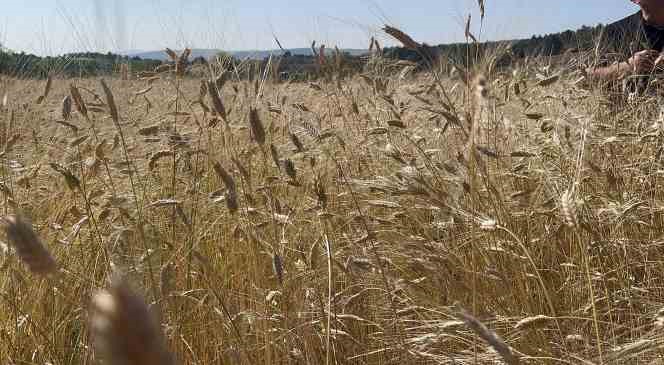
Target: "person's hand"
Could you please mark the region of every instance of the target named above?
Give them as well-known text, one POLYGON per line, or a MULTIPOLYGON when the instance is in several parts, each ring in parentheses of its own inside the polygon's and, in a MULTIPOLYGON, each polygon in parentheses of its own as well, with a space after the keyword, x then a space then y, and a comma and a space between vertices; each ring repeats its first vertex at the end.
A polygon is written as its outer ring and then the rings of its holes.
MULTIPOLYGON (((658 60, 660 56, 659 52, 654 50, 644 50, 634 54, 627 62, 632 68, 635 73, 641 74, 646 73, 650 73, 653 69, 656 64, 656 60, 658 60)), ((660 61, 664 63, 664 60, 660 61)))
POLYGON ((655 70, 660 71, 664 71, 664 53, 660 53, 659 55, 654 62, 654 66, 655 70))

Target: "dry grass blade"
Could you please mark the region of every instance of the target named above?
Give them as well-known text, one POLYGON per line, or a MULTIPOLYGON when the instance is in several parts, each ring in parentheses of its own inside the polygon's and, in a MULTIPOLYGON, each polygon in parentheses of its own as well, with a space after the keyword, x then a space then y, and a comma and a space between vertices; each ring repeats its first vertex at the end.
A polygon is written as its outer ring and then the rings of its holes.
POLYGON ((152 315, 143 299, 132 291, 124 280, 116 277, 112 281, 109 288, 96 294, 92 300, 92 307, 91 326, 94 338, 95 349, 99 355, 111 365, 124 365, 155 364, 170 365, 175 363, 174 358, 165 346, 165 342, 158 323, 152 315))
POLYGON ((103 90, 105 94, 109 110, 109 113, 114 123, 119 127, 119 116, 117 106, 115 102, 113 94, 104 79, 101 79, 100 82, 102 86, 103 90))
POLYGON ((279 40, 275 34, 273 34, 273 37, 276 43, 281 51, 286 52, 286 51, 281 44, 279 40))
POLYGON ((325 45, 321 45, 319 49, 318 56, 318 62, 319 66, 321 66, 325 65, 326 61, 325 50, 325 45))
POLYGON ((279 169, 281 168, 280 164, 280 160, 278 152, 276 148, 273 144, 270 144, 270 147, 271 157, 275 166, 279 169))
POLYGON ((264 128, 257 109, 255 107, 250 109, 249 121, 252 134, 252 138, 260 145, 264 145, 266 137, 264 128))
POLYGON ((122 63, 120 66, 120 77, 122 81, 128 81, 129 79, 129 65, 126 63, 122 63))
POLYGON ((290 179, 295 180, 296 180, 297 174, 294 163, 291 159, 285 159, 283 162, 284 170, 290 179))
POLYGON ((227 115, 225 107, 222 101, 218 90, 214 81, 207 81, 207 88, 208 94, 213 105, 215 111, 221 118, 225 120, 227 115))
POLYGON ((50 163, 51 168, 62 175, 64 177, 68 187, 72 190, 77 190, 80 186, 80 181, 73 173, 63 166, 59 164, 55 163, 50 163))
POLYGON ((106 160, 106 148, 108 144, 107 140, 106 139, 102 139, 97 145, 95 148, 95 157, 99 160, 101 161, 106 160))
POLYGON ((478 0, 478 4, 479 6, 481 19, 483 20, 485 16, 485 1, 483 0, 478 0))
POLYGON ((152 90, 153 88, 153 86, 152 85, 145 88, 134 93, 134 97, 139 96, 146 94, 152 90))
POLYGON ((226 189, 231 190, 236 190, 236 186, 234 180, 231 175, 227 172, 219 162, 216 162, 213 167, 214 167, 215 171, 217 174, 222 180, 225 185, 226 189))
POLYGON ((177 59, 176 66, 176 75, 180 77, 184 76, 188 62, 188 59, 191 54, 191 49, 188 48, 187 47, 177 59))
POLYGON ((518 365, 520 361, 519 357, 513 353, 511 349, 499 336, 489 329, 477 319, 463 310, 459 311, 458 316, 469 328, 490 345, 503 359, 508 365, 518 365))
POLYGON ((402 121, 398 120, 390 120, 386 122, 389 126, 403 129, 406 128, 406 127, 402 121))
POLYGON ((542 327, 551 322, 554 318, 549 316, 541 315, 536 316, 528 317, 521 320, 515 325, 514 329, 522 329, 522 330, 538 328, 542 327))
POLYGON ((207 95, 208 91, 207 81, 206 80, 202 80, 200 81, 199 90, 199 101, 203 101, 205 96, 207 95))
POLYGON ((291 141, 296 148, 298 153, 300 153, 305 151, 304 146, 300 140, 297 136, 297 135, 291 132, 289 132, 289 137, 291 141))
POLYGON ((465 27, 465 35, 466 39, 471 39, 476 43, 478 42, 477 38, 472 34, 470 30, 471 22, 471 15, 469 14, 467 18, 466 24, 465 27))
POLYGON ((43 275, 55 272, 57 268, 56 262, 33 229, 32 225, 19 215, 6 216, 2 219, 5 229, 8 241, 16 250, 17 254, 33 273, 43 275))
POLYGON ((182 203, 181 201, 173 199, 160 199, 158 200, 153 202, 148 205, 148 207, 153 208, 171 207, 174 206, 181 205, 182 203))
POLYGON ((77 111, 83 115, 84 117, 88 117, 87 107, 85 102, 80 93, 80 92, 76 86, 72 84, 71 86, 70 84, 70 93, 72 97, 74 104, 76 107, 77 111))
POLYGON ((374 39, 375 49, 376 47, 376 53, 380 55, 381 53, 382 55, 382 49, 378 40, 376 39, 374 39))
POLYGON ((52 76, 49 75, 46 82, 42 95, 39 96, 36 102, 38 104, 42 104, 43 102, 48 96, 51 90, 52 86, 52 76))
POLYGON ((161 150, 163 151, 158 151, 151 155, 148 165, 149 170, 151 171, 155 169, 156 165, 160 159, 173 156, 173 152, 169 150, 161 150))
POLYGON ((170 295, 174 288, 174 282, 173 284, 175 273, 175 266, 171 263, 167 263, 162 269, 160 275, 160 289, 162 298, 166 298, 170 295))
POLYGON ((312 53, 314 57, 318 57, 318 53, 316 47, 316 41, 314 41, 316 40, 312 41, 311 47, 312 53))
POLYGON ((572 228, 576 226, 578 222, 578 218, 576 213, 576 209, 573 192, 572 190, 566 190, 562 195, 560 199, 560 207, 563 219, 565 223, 568 227, 572 228))
POLYGON ((169 48, 167 48, 166 47, 165 52, 169 57, 171 60, 171 61, 175 62, 178 60, 178 56, 174 51, 169 48))
POLYGON ((12 151, 13 148, 16 144, 21 138, 21 135, 19 134, 13 134, 6 142, 4 148, 4 152, 6 153, 12 151))
POLYGON ((634 342, 613 348, 611 352, 607 355, 609 361, 621 361, 621 363, 625 363, 628 360, 644 353, 657 349, 658 345, 657 341, 650 339, 641 339, 634 342))
POLYGON ((251 176, 249 172, 239 160, 232 156, 231 160, 240 173, 244 179, 248 182, 252 179, 250 179, 251 176))
POLYGON ((90 137, 87 135, 83 135, 83 136, 76 138, 72 141, 70 142, 69 146, 73 148, 78 146, 87 140, 90 137))
POLYGON ((226 198, 226 202, 227 206, 232 213, 236 212, 239 207, 237 199, 237 192, 235 182, 231 175, 227 172, 219 162, 215 162, 213 167, 218 176, 222 179, 226 188, 227 193, 226 198))
POLYGON ((272 259, 272 264, 274 274, 277 279, 282 286, 283 284, 283 265, 281 257, 276 253, 274 253, 272 259))
POLYGON ((539 120, 543 118, 545 114, 534 112, 530 113, 526 113, 525 115, 528 119, 535 120, 539 120))
POLYGON ((383 29, 386 33, 402 43, 404 47, 412 50, 416 50, 420 48, 422 44, 420 44, 414 40, 408 35, 402 31, 394 27, 388 26, 390 25, 385 25, 383 29))
POLYGON ((63 98, 61 111, 62 109, 62 116, 65 121, 69 120, 71 116, 72 108, 72 99, 70 95, 68 95, 63 98))
POLYGON ((484 146, 477 145, 476 148, 476 150, 480 152, 482 154, 488 157, 496 159, 499 158, 499 155, 494 151, 484 146))
POLYGON ((145 136, 156 135, 159 131, 161 126, 160 124, 157 124, 153 125, 141 128, 138 130, 138 134, 145 136))
POLYGON ((231 77, 231 73, 229 72, 222 72, 219 76, 214 79, 214 82, 217 88, 217 90, 222 90, 224 86, 229 80, 231 77))
POLYGON ((72 130, 72 132, 77 133, 78 133, 79 127, 71 123, 64 121, 56 120, 55 123, 59 124, 72 130))
POLYGON ((539 86, 545 87, 553 84, 559 80, 560 76, 560 74, 558 74, 539 80, 536 85, 539 86))

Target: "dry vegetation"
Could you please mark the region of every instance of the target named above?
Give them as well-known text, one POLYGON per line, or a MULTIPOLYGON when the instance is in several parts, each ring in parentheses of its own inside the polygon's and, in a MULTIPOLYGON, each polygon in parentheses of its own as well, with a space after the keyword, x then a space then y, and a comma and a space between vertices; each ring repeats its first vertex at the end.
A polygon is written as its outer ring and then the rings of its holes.
POLYGON ((657 100, 644 98, 617 105, 600 94, 578 87, 579 74, 572 65, 553 67, 532 63, 509 70, 493 70, 487 60, 469 75, 443 75, 438 69, 415 74, 412 66, 375 57, 361 74, 341 80, 335 75, 315 83, 277 83, 266 76, 255 82, 235 80, 215 82, 219 69, 210 70, 210 81, 188 77, 182 64, 132 80, 0 80, 0 109, 1 194, 7 243, 0 258, 0 362, 8 364, 91 364, 103 357, 111 364, 346 364, 444 364, 509 363, 622 364, 660 362, 664 353, 663 177, 664 123, 659 117, 657 100))

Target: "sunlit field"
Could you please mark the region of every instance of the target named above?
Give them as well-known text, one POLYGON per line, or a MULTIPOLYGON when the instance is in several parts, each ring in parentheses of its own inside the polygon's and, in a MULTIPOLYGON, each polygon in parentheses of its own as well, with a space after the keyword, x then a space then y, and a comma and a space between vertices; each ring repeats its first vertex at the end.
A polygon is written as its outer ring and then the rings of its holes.
POLYGON ((657 364, 664 354, 663 169, 664 126, 656 96, 622 97, 585 82, 581 68, 591 57, 580 53, 556 59, 541 57, 496 67, 500 49, 471 65, 454 65, 446 60, 419 64, 388 59, 373 51, 357 72, 344 71, 344 59, 332 53, 309 81, 284 79, 272 69, 244 72, 219 59, 206 66, 190 67, 181 53, 153 72, 139 74, 126 69, 103 78, 60 78, 0 77, 1 205, 4 229, 0 253, 0 362, 8 364, 544 364, 657 364))

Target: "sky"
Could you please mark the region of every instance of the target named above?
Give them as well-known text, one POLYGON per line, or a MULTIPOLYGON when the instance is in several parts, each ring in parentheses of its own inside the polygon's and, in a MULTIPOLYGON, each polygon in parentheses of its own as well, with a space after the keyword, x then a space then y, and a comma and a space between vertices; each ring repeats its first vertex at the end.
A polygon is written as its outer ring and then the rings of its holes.
POLYGON ((384 23, 398 27, 419 41, 434 44, 446 43, 463 40, 465 19, 470 13, 473 33, 483 40, 495 40, 524 38, 618 20, 638 10, 629 0, 486 0, 486 17, 480 22, 477 0, 283 0, 32 0, 28 1, 0 0, 0 43, 9 49, 42 55, 54 55, 76 51, 99 51, 158 50, 167 47, 178 49, 185 47, 236 50, 277 49, 274 37, 279 39, 284 48, 308 47, 312 42, 345 48, 367 48, 372 35, 387 45, 394 43, 379 30, 384 23))

